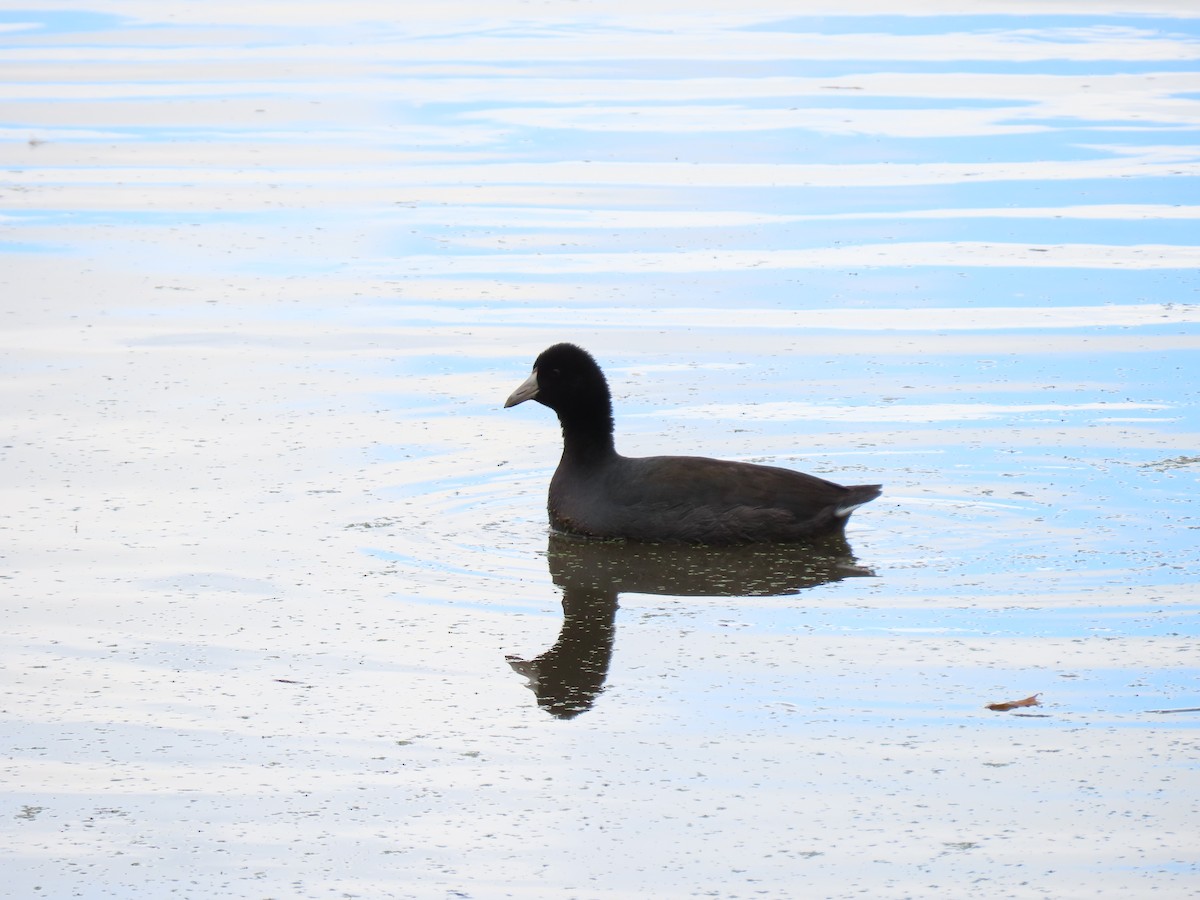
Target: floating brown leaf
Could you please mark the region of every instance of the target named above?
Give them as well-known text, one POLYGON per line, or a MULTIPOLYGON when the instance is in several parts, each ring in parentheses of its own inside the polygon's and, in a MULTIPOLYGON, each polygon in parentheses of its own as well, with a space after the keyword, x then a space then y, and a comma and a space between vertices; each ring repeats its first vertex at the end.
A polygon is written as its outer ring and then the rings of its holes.
POLYGON ((994 711, 1009 711, 1014 709, 1041 705, 1038 699, 1040 693, 1029 696, 1021 700, 990 704, 984 708, 994 711))

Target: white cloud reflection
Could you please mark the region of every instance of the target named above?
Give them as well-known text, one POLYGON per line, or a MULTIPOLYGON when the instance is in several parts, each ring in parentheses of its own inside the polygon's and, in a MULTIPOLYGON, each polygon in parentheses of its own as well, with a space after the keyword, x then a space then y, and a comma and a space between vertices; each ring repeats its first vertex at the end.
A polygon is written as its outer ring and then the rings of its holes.
POLYGON ((895 243, 779 250, 703 250, 668 252, 509 254, 410 256, 386 263, 396 271, 420 274, 480 273, 485 274, 548 274, 630 272, 689 273, 763 269, 863 268, 925 266, 956 268, 999 267, 1044 268, 1200 269, 1200 247, 1181 245, 1141 245, 1067 244, 1047 245, 965 242, 899 242, 895 243))
POLYGON ((865 405, 830 405, 783 401, 779 402, 732 404, 708 404, 654 411, 654 417, 697 419, 733 419, 757 421, 789 421, 806 420, 869 423, 921 423, 967 421, 984 421, 1032 416, 1045 417, 1056 420, 1081 413, 1136 411, 1159 411, 1169 408, 1162 404, 1128 402, 1060 404, 1009 404, 967 403, 903 404, 871 406, 865 405))
MULTIPOLYGON (((272 167, 268 158, 252 168, 187 167, 181 166, 119 167, 123 180, 144 184, 232 184, 260 187, 267 181, 292 187, 332 185, 352 188, 366 183, 378 191, 421 185, 473 186, 494 185, 569 185, 646 186, 666 189, 710 187, 763 188, 833 186, 904 186, 996 181, 1046 181, 1184 176, 1200 176, 1200 146, 1093 148, 1104 155, 1089 159, 1021 160, 998 162, 852 163, 728 163, 569 161, 536 163, 516 162, 482 162, 466 165, 449 154, 450 162, 439 164, 360 167, 346 171, 346 155, 341 155, 337 166, 325 166, 321 146, 312 146, 306 160, 291 158, 287 167, 272 167)), ((102 185, 113 181, 114 168, 64 166, 44 169, 28 168, 6 173, 10 183, 21 185, 54 184, 102 185)), ((453 192, 445 193, 444 200, 454 200, 453 192)))
MULTIPOLYGON (((885 332, 1004 331, 1095 328, 1126 328, 1200 323, 1200 305, 1152 303, 1124 305, 1037 307, 951 307, 784 309, 745 308, 734 311, 721 308, 678 307, 638 309, 637 320, 642 327, 669 329, 760 329, 799 333, 822 330, 865 332, 885 332)), ((604 327, 612 323, 612 311, 601 307, 564 306, 560 307, 496 307, 488 310, 488 319, 499 324, 530 323, 604 327)), ((446 324, 469 323, 479 320, 478 310, 445 306, 414 306, 409 308, 418 319, 446 324)))
POLYGON ((850 212, 822 214, 777 214, 731 210, 590 209, 545 207, 433 205, 418 204, 405 207, 398 214, 405 222, 472 228, 640 229, 734 228, 808 221, 878 219, 893 221, 912 219, 1003 218, 1111 220, 1181 220, 1200 219, 1200 205, 1169 206, 1158 204, 1097 204, 1093 206, 953 208, 850 212))

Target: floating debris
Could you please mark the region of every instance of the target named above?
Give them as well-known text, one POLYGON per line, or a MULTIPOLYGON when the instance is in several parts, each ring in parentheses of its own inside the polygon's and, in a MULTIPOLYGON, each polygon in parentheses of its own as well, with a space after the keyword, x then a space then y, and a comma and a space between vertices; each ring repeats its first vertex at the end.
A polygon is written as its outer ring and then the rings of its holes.
POLYGON ((1041 702, 1036 698, 1040 697, 1040 693, 1037 693, 1021 700, 990 704, 984 708, 994 711, 1008 711, 1025 707, 1040 706, 1041 702))

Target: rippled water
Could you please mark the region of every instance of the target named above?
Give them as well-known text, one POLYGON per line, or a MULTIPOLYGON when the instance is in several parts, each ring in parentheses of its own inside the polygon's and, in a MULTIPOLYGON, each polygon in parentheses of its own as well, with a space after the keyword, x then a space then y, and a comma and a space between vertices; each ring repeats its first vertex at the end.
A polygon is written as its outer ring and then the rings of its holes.
POLYGON ((1183 896, 1200 889, 1200 713, 1200 691, 1197 630, 1200 284, 1200 20, 1190 3, 1057 2, 897 15, 892 5, 680 4, 186 4, 165 0, 1 12, 0 281, 3 285, 3 859, 13 897, 962 897, 1183 896), (624 453, 689 452, 797 467, 849 483, 884 482, 885 495, 854 515, 845 547, 721 552, 585 545, 548 537, 543 496, 560 447, 553 415, 533 404, 500 410, 541 349, 562 339, 588 346, 609 372, 624 453), (984 706, 1036 694, 1043 705, 995 713, 984 706))

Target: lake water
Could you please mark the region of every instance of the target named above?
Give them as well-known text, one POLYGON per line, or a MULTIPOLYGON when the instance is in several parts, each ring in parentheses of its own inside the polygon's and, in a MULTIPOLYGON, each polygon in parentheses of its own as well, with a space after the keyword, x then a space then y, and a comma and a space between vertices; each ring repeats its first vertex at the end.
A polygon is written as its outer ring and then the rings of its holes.
POLYGON ((0 269, 3 358, 3 826, 6 895, 85 898, 1184 897, 1200 891, 1200 537, 1196 487, 1200 464, 1200 13, 1192 2, 1019 2, 897 16, 894 4, 675 3, 290 4, 8 3, 0 17, 0 269), (544 494, 561 446, 554 415, 535 404, 500 409, 543 347, 566 339, 592 350, 613 382, 619 448, 627 454, 694 453, 788 466, 886 491, 852 518, 846 547, 723 552, 584 545, 548 536, 544 494), (984 708, 1038 694, 1041 706, 984 708))

